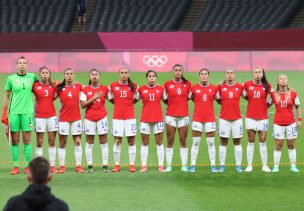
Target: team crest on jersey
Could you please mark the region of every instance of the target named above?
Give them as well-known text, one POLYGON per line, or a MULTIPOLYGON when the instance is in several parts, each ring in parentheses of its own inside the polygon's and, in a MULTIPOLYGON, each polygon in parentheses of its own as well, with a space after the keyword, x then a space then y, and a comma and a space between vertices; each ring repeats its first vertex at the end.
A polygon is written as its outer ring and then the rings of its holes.
POLYGON ((238 91, 238 88, 235 88, 236 91, 238 91))
POLYGON ((156 93, 159 93, 159 90, 156 90, 156 93))
POLYGON ((196 90, 196 93, 201 93, 201 91, 200 90, 196 90))
POLYGON ((147 91, 149 90, 144 90, 143 92, 144 94, 149 92, 147 91))
POLYGON ((263 91, 265 91, 265 88, 263 88, 263 91))
POLYGON ((65 88, 63 88, 62 91, 65 91, 65 88))
POLYGON ((222 91, 227 91, 227 88, 223 88, 222 91))
POLYGON ((211 88, 210 90, 209 88, 209 92, 212 92, 211 88))
POLYGON ((73 89, 75 89, 75 85, 73 85, 73 89))
POLYGON ((92 95, 92 92, 88 92, 88 95, 92 95))
POLYGON ((115 90, 119 90, 119 87, 115 87, 114 91, 115 90))
POLYGON ((169 88, 174 88, 174 85, 170 85, 169 88))
POLYGON ((18 84, 20 82, 17 80, 16 79, 15 84, 18 84))
POLYGON ((255 88, 251 86, 250 85, 249 90, 253 90, 255 88))
POLYGON ((43 88, 39 86, 38 88, 37 86, 37 90, 41 90, 43 88))

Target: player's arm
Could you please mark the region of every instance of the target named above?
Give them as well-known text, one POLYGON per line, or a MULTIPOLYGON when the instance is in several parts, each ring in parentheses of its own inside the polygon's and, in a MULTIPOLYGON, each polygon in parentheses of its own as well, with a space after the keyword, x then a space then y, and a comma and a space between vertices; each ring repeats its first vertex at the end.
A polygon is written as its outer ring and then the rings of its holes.
MULTIPOLYGON (((242 93, 242 98, 248 101, 248 97, 246 89, 244 88, 244 89, 242 93)), ((244 86, 244 84, 242 85, 244 86)))
POLYGON ((165 89, 162 96, 162 99, 163 103, 167 105, 168 103, 168 95, 165 89))
POLYGON ((107 95, 107 99, 110 103, 114 104, 114 98, 113 93, 109 85, 109 91, 107 95))
POLYGON ((82 108, 86 108, 93 104, 95 100, 99 99, 102 95, 103 94, 102 92, 98 92, 94 94, 94 95, 91 99, 87 100, 86 96, 82 91, 81 94, 80 100, 81 106, 82 108))
POLYGON ((215 96, 215 100, 220 106, 221 104, 221 99, 219 91, 218 91, 215 96))
POLYGON ((194 103, 194 96, 191 91, 189 91, 188 98, 188 100, 192 100, 194 103))
POLYGON ((297 115, 297 120, 296 124, 297 128, 300 128, 301 127, 302 115, 300 105, 300 101, 298 97, 297 95, 294 101, 297 115))
POLYGON ((4 102, 3 106, 2 115, 1 122, 5 124, 8 124, 8 106, 10 98, 11 91, 7 90, 5 92, 4 102))

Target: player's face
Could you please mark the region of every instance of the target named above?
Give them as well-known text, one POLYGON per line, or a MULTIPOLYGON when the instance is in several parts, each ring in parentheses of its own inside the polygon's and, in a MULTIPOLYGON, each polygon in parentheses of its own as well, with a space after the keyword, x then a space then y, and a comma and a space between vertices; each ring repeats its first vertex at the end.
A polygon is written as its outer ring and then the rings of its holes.
POLYGON ((183 71, 182 67, 178 66, 177 66, 173 69, 172 73, 173 71, 173 75, 174 79, 178 79, 177 80, 181 79, 182 75, 183 75, 183 71))
POLYGON ((50 78, 50 73, 48 69, 42 69, 40 72, 40 77, 42 81, 48 81, 50 78))
POLYGON ((253 76, 254 80, 259 81, 261 80, 263 76, 263 72, 261 68, 255 68, 253 71, 253 76))
POLYGON ((119 70, 119 74, 121 82, 122 81, 127 81, 129 77, 129 70, 125 68, 123 68, 119 70))
POLYGON ((73 82, 74 78, 74 74, 73 70, 66 70, 64 76, 66 82, 73 82))
POLYGON ((148 83, 152 85, 156 84, 156 76, 154 72, 150 72, 147 77, 147 79, 148 83))
POLYGON ((226 80, 229 81, 233 81, 235 78, 235 72, 232 70, 227 70, 226 73, 226 80))
POLYGON ((17 66, 18 70, 22 71, 26 71, 25 70, 27 66, 27 62, 26 59, 19 59, 17 62, 17 66))
POLYGON ((99 72, 95 71, 93 71, 89 74, 91 75, 89 76, 92 83, 97 83, 99 80, 99 76, 100 78, 99 72))
POLYGON ((281 75, 278 77, 278 81, 277 82, 279 86, 287 86, 288 84, 288 80, 286 75, 281 75))
POLYGON ((209 78, 209 74, 208 71, 204 70, 203 69, 200 73, 199 78, 200 76, 200 82, 208 82, 209 78))

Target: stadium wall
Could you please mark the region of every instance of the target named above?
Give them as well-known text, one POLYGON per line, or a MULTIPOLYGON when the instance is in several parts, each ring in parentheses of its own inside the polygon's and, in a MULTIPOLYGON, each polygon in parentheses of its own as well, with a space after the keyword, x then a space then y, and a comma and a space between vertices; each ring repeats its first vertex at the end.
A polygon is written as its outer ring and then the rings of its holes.
POLYGON ((33 71, 37 71, 41 65, 47 65, 55 72, 63 70, 67 66, 72 67, 80 71, 86 71, 93 67, 96 67, 104 71, 117 71, 120 66, 129 66, 132 71, 144 71, 148 69, 155 69, 159 71, 168 71, 176 63, 180 63, 189 71, 196 71, 203 67, 207 67, 212 70, 219 71, 223 70, 229 66, 234 66, 237 70, 248 71, 257 66, 261 66, 268 70, 298 70, 300 71, 304 69, 304 43, 302 39, 304 36, 304 30, 296 29, 294 30, 282 30, 247 32, 212 32, 208 33, 200 32, 195 33, 189 32, 167 32, 151 33, 147 32, 121 33, 79 33, 57 34, 0 34, 0 65, 1 63, 0 72, 14 72, 16 64, 16 59, 22 55, 27 57, 29 62, 29 68, 33 71))

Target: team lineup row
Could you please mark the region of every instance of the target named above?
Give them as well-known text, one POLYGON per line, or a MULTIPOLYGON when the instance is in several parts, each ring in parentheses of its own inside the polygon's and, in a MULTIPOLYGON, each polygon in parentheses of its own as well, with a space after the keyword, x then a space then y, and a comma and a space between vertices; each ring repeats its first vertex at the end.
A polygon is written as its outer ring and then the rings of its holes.
POLYGON ((135 172, 135 165, 136 151, 135 138, 137 130, 134 104, 141 100, 143 105, 141 110, 140 129, 142 143, 140 151, 142 166, 140 172, 147 172, 147 163, 149 139, 150 134, 154 134, 157 146, 158 168, 160 172, 172 172, 173 143, 176 131, 178 131, 180 144, 180 153, 183 172, 196 172, 196 162, 202 133, 205 133, 212 172, 224 172, 227 146, 230 134, 233 140, 236 166, 236 172, 242 172, 242 148, 240 143, 243 134, 243 123, 240 108, 240 102, 241 96, 248 101, 245 123, 248 135, 247 156, 248 167, 244 170, 251 173, 254 150, 255 135, 259 137, 260 152, 263 172, 271 172, 267 164, 268 155, 267 153, 266 138, 269 125, 267 108, 274 103, 275 109, 273 133, 275 141, 274 161, 273 172, 278 172, 283 142, 286 138, 292 172, 300 172, 296 166, 296 156, 295 141, 297 137, 297 130, 301 125, 301 115, 300 102, 296 92, 288 86, 287 76, 282 74, 278 76, 276 88, 272 88, 266 78, 265 71, 258 66, 252 70, 253 79, 242 84, 235 82, 235 71, 232 67, 226 69, 224 81, 216 86, 209 83, 209 70, 204 68, 199 71, 199 83, 193 85, 183 77, 183 67, 177 63, 172 69, 173 79, 166 82, 163 87, 156 84, 157 74, 154 70, 148 70, 146 74, 147 84, 140 87, 130 79, 128 68, 123 67, 119 69, 119 80, 108 87, 99 83, 100 72, 96 69, 89 70, 89 86, 84 86, 74 81, 74 72, 72 68, 65 68, 64 73, 64 81, 51 81, 51 73, 48 67, 44 66, 39 69, 39 80, 34 74, 26 72, 27 63, 26 58, 20 57, 17 61, 17 73, 8 77, 5 88, 5 97, 2 116, 2 121, 10 130, 12 141, 12 152, 13 166, 12 175, 20 173, 19 166, 20 151, 19 146, 21 131, 24 145, 25 173, 28 173, 28 163, 31 158, 32 150, 30 142, 33 123, 33 115, 35 111, 35 127, 37 139, 37 145, 35 151, 36 156, 43 156, 43 143, 44 133, 47 132, 49 145, 49 157, 52 173, 65 173, 65 166, 66 146, 68 135, 71 134, 74 142, 76 166, 76 172, 83 173, 84 171, 81 165, 82 157, 81 135, 83 131, 79 104, 85 109, 84 130, 86 136, 85 153, 88 167, 87 172, 93 172, 93 162, 92 149, 96 131, 99 137, 104 172, 109 172, 108 165, 108 157, 109 153, 107 139, 108 128, 107 113, 105 106, 105 99, 114 104, 112 125, 112 133, 114 137, 113 155, 114 159, 114 168, 111 172, 119 172, 122 138, 126 136, 129 147, 128 151, 130 164, 129 168, 130 172, 135 172), (189 99, 194 102, 194 110, 192 120, 192 133, 193 141, 191 149, 191 165, 187 167, 188 159, 187 136, 189 119, 188 104, 189 99), (219 155, 220 167, 216 167, 216 151, 214 143, 216 127, 214 109, 214 101, 221 105, 218 133, 220 137, 219 155), (166 149, 163 144, 163 134, 164 128, 161 101, 167 105, 165 120, 167 140, 166 149), (56 154, 55 142, 57 131, 59 135, 59 146, 58 150, 59 170, 55 168, 56 154), (60 98, 61 106, 58 123, 53 100, 60 98), (37 99, 34 107, 32 100, 32 92, 37 99), (295 108, 297 115, 296 119, 293 110, 295 108), (166 168, 163 167, 166 158, 166 168))

